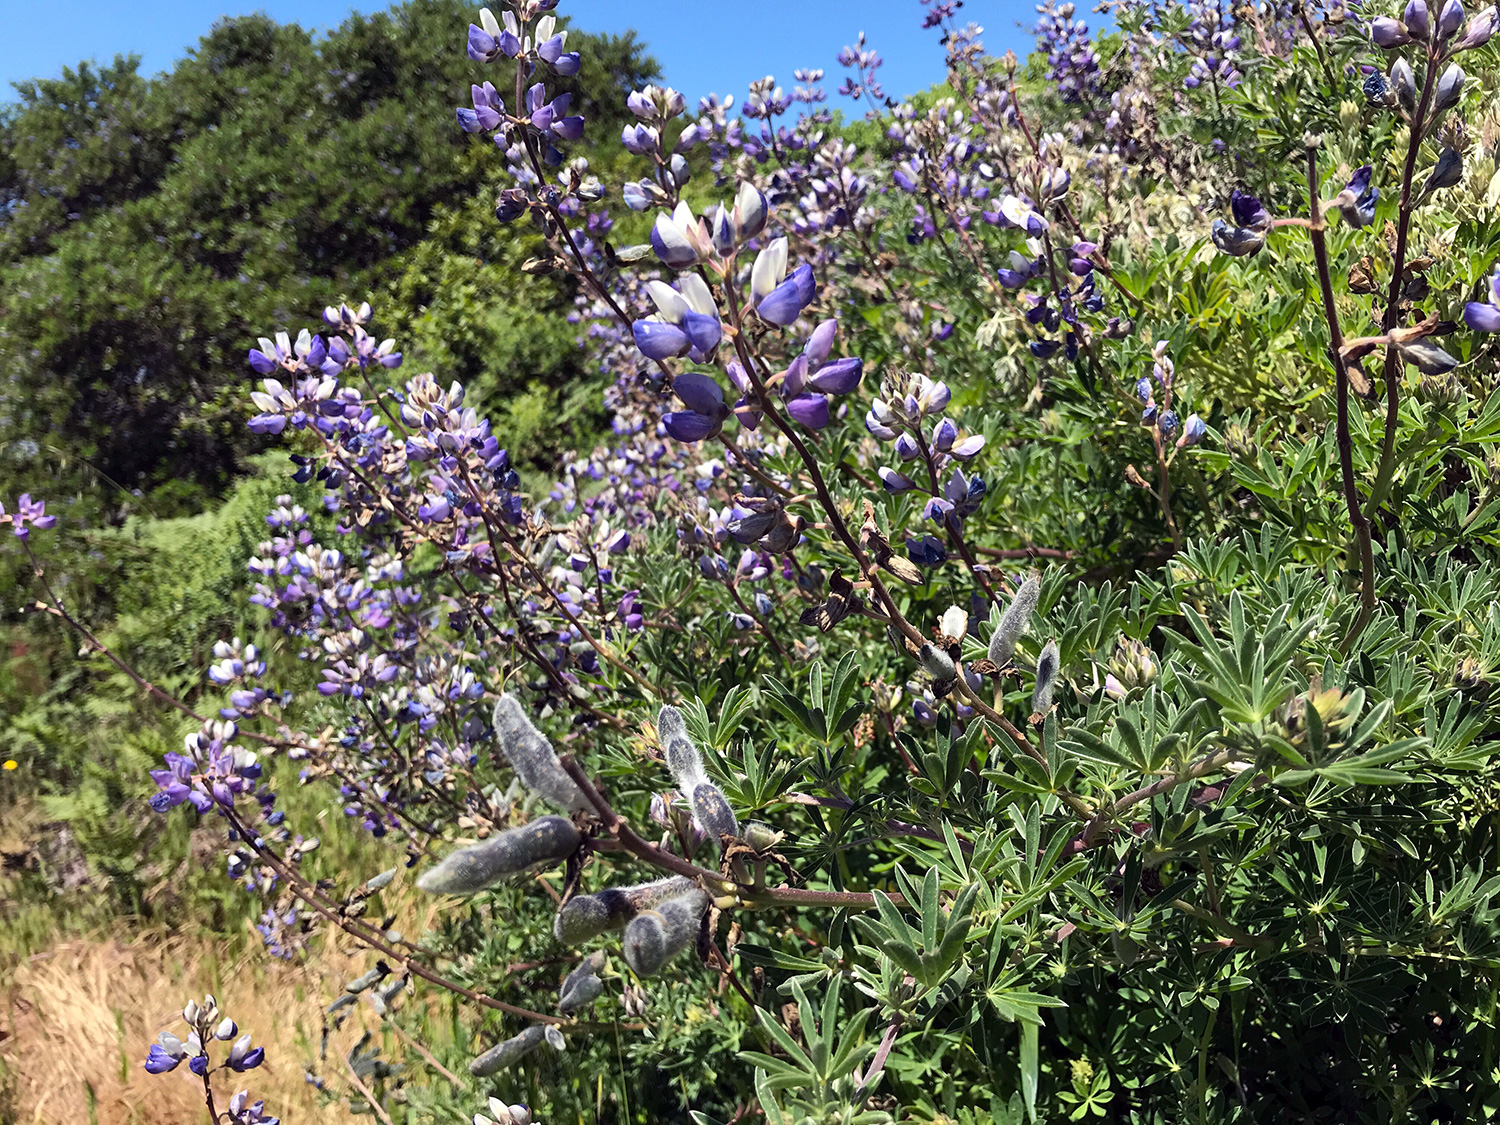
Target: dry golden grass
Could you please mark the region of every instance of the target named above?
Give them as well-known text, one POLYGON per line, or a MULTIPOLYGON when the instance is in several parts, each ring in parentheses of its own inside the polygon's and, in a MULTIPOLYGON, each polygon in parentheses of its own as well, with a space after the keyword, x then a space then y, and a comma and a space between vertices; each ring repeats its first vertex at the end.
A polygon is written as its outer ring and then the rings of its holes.
MULTIPOLYGON (((236 1089, 246 1085, 288 1124, 347 1122, 348 1112, 337 1104, 319 1107, 315 1090, 305 1082, 302 1063, 317 1051, 325 1001, 362 963, 328 949, 316 958, 316 967, 271 963, 257 950, 232 966, 203 943, 148 935, 125 943, 109 939, 68 941, 21 964, 0 993, 0 1058, 9 1074, 15 1125, 201 1125, 206 1119, 200 1082, 183 1067, 167 1075, 151 1076, 141 1067, 149 1045, 161 1030, 183 1031, 180 1010, 187 998, 213 991, 222 1009, 267 1048, 266 1062, 254 1072, 213 1076, 219 1109, 236 1089)), ((355 1023, 378 1024, 373 1014, 361 1010, 335 1041, 351 1042, 361 1033, 355 1023)), ((347 1089, 331 1043, 328 1072, 323 1075, 331 1089, 347 1089)), ((386 1053, 402 1054, 400 1045, 391 1039, 386 1053)))

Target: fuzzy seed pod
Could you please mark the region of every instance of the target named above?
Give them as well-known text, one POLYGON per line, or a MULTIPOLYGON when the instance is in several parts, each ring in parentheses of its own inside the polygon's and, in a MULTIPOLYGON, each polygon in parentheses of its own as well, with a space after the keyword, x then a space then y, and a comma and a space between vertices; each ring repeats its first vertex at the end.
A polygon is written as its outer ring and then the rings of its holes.
POLYGON ((646 977, 656 974, 674 957, 695 942, 703 914, 709 902, 708 894, 697 887, 687 893, 662 903, 658 910, 640 913, 626 928, 622 944, 622 952, 628 964, 639 976, 646 977))
POLYGON ((594 951, 572 972, 565 979, 560 987, 558 1009, 561 1014, 569 1015, 590 1005, 602 993, 603 983, 597 974, 605 965, 605 956, 602 951, 594 951))
POLYGON ((1032 707, 1035 714, 1044 715, 1051 709, 1053 692, 1059 672, 1060 656, 1056 640, 1051 640, 1043 649, 1038 661, 1032 707))
POLYGON ((348 982, 345 987, 346 994, 356 995, 374 986, 382 980, 387 971, 377 966, 361 976, 348 982))
POLYGON ((375 997, 388 1005, 405 987, 408 979, 403 975, 394 978, 375 992, 375 997))
POLYGON ((937 683, 946 683, 956 679, 957 672, 954 662, 947 653, 931 644, 924 644, 918 654, 918 660, 924 671, 937 683))
POLYGON ((660 709, 657 725, 658 734, 666 756, 667 766, 679 788, 685 793, 690 793, 700 783, 707 779, 700 754, 690 738, 681 712, 675 707, 665 706, 660 709))
POLYGON ((763 853, 776 846, 784 838, 785 834, 762 822, 752 821, 743 826, 742 837, 749 846, 759 853, 763 853))
POLYGON ((692 886, 692 881, 679 875, 654 882, 621 888, 607 888, 593 894, 573 896, 558 912, 554 921, 554 934, 558 941, 567 945, 576 945, 607 931, 620 929, 641 911, 653 908, 659 903, 683 893, 692 886))
POLYGON ((1026 630, 1038 606, 1040 591, 1040 583, 1037 575, 1031 575, 1017 590, 1010 604, 1003 614, 992 636, 987 656, 997 669, 1005 667, 1011 660, 1017 641, 1026 630))
POLYGON ((476 845, 453 852, 435 867, 423 873, 417 880, 418 888, 431 893, 460 895, 473 893, 496 885, 506 877, 540 866, 550 866, 564 859, 578 848, 582 837, 572 822, 562 816, 546 816, 498 834, 476 845))
POLYGON ((739 828, 737 820, 721 790, 711 782, 703 781, 692 790, 690 801, 694 823, 712 839, 716 841, 722 836, 738 836, 739 828))
POLYGON ((493 722, 500 751, 527 788, 555 806, 568 811, 590 809, 589 802, 561 766, 557 755, 547 739, 531 724, 515 695, 503 694, 497 703, 493 715, 493 722))
POLYGON ((542 1025, 532 1025, 517 1035, 499 1044, 473 1059, 468 1066, 471 1074, 477 1077, 486 1077, 519 1061, 542 1044, 546 1038, 542 1025))
POLYGON ((363 889, 370 894, 380 890, 389 885, 397 872, 397 868, 390 868, 369 879, 364 885, 363 889))
POLYGON ((357 995, 348 992, 340 996, 325 1008, 325 1013, 330 1015, 335 1013, 346 1007, 353 1005, 357 1002, 357 995))

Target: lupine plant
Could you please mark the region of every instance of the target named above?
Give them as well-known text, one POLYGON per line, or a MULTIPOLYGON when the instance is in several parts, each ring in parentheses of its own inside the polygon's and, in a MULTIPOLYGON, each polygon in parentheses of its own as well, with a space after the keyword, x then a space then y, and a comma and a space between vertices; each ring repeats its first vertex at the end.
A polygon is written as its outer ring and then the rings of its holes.
MULTIPOLYGON (((266 637, 216 647, 204 696, 181 701, 134 677, 188 724, 183 747, 154 772, 158 815, 198 817, 223 833, 230 876, 265 902, 261 933, 274 956, 317 958, 320 940, 354 940, 373 962, 328 1009, 341 1020, 359 997, 409 1036, 407 1013, 451 995, 480 1121, 582 1119, 733 1121, 1480 1121, 1500 1112, 1500 874, 1496 860, 1500 554, 1500 184, 1492 8, 1118 0, 1099 36, 1067 5, 1043 5, 1033 62, 991 57, 955 3, 926 0, 912 18, 942 36, 948 84, 908 101, 887 100, 863 39, 840 54, 849 116, 828 109, 819 70, 698 105, 655 85, 630 94, 623 177, 606 184, 582 153, 591 126, 552 86, 580 68, 549 0, 519 0, 453 32, 476 72, 455 120, 504 169, 494 220, 529 230, 532 271, 568 277, 578 341, 604 385, 611 435, 590 451, 558 451, 552 488, 534 488, 466 388, 435 373, 411 374, 368 303, 327 308, 319 326, 278 326, 252 350, 251 429, 288 450, 291 476, 249 570, 266 637), (276 798, 292 784, 321 787, 335 816, 389 843, 389 870, 325 871, 276 798), (436 925, 406 936, 372 921, 395 893, 425 896, 436 925)), ((55 521, 29 495, 6 517, 36 567, 39 605, 119 664, 58 598, 29 537, 55 521)), ((362 1047, 360 1105, 417 1121, 411 1100, 377 1093, 392 1070, 362 1047)), ((207 1041, 162 1040, 146 1065, 168 1070, 207 1041)))

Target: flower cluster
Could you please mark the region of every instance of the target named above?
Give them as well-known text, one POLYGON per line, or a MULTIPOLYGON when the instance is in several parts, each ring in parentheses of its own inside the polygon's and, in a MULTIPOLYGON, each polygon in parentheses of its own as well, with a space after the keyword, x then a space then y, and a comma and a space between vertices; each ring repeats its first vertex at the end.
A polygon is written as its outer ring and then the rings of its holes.
POLYGON ((251 1033, 240 1034, 235 1020, 221 1014, 214 996, 209 993, 202 1004, 190 999, 181 1014, 190 1029, 185 1040, 170 1032, 162 1032, 150 1047, 144 1067, 149 1073, 160 1074, 172 1071, 185 1061, 191 1073, 206 1080, 213 1071, 226 1068, 239 1074, 260 1066, 265 1057, 264 1048, 251 1046, 251 1033), (216 1065, 208 1048, 215 1043, 230 1043, 226 1056, 216 1065))
POLYGON ((19 496, 13 512, 7 513, 3 503, 0 503, 0 526, 10 525, 15 537, 23 541, 30 539, 32 527, 38 530, 49 530, 56 526, 57 516, 45 513, 46 501, 40 500, 34 501, 29 493, 24 493, 19 496))

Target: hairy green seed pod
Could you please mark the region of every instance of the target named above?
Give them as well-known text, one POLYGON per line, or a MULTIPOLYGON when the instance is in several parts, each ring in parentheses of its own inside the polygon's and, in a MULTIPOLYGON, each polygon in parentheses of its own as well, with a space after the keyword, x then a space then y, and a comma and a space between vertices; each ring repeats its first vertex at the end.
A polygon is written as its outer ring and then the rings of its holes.
POLYGON ((554 921, 554 934, 558 941, 567 945, 576 945, 607 931, 621 929, 641 911, 655 907, 658 903, 681 894, 692 886, 692 880, 679 876, 622 888, 607 888, 593 894, 573 896, 558 912, 554 921))
POLYGON ((363 888, 366 892, 373 893, 380 890, 389 885, 397 872, 397 868, 390 868, 378 874, 367 881, 363 888))
POLYGON ((1010 662, 1017 642, 1026 630, 1038 606, 1040 591, 1040 581, 1036 575, 1031 575, 1017 590, 1010 604, 1002 615, 991 639, 987 655, 997 668, 1003 668, 1010 662))
POLYGON ((603 952, 596 950, 587 956, 564 980, 559 988, 559 1010, 567 1015, 573 1011, 592 1002, 602 991, 603 984, 597 974, 604 966, 606 959, 603 952))
POLYGON ((542 1044, 546 1038, 542 1025, 532 1025, 517 1035, 499 1044, 473 1059, 468 1066, 471 1074, 477 1077, 486 1077, 519 1061, 542 1044))
POLYGON ((659 738, 662 743, 668 767, 679 789, 688 794, 706 778, 700 754, 690 738, 681 712, 676 707, 664 706, 659 713, 657 725, 659 738))
POLYGON ((387 972, 381 968, 377 967, 360 976, 348 982, 345 987, 347 994, 356 995, 371 988, 382 980, 387 972))
POLYGON ((601 995, 604 985, 599 977, 590 975, 561 990, 558 1006, 558 1010, 561 1014, 570 1015, 585 1009, 601 995))
POLYGON ((406 976, 402 975, 394 978, 375 992, 375 997, 388 1004, 405 988, 407 981, 406 976))
POLYGON ((765 852, 779 844, 786 834, 781 832, 762 822, 756 821, 746 822, 742 830, 742 837, 748 845, 758 852, 765 852))
POLYGON ((622 952, 628 964, 640 977, 655 975, 674 957, 695 942, 704 911, 710 902, 707 893, 695 887, 692 891, 662 903, 659 909, 640 913, 626 928, 622 944, 622 952))
POLYGON ((502 694, 494 709, 493 722, 500 751, 526 787, 555 806, 568 811, 590 809, 590 805, 576 784, 562 768, 557 755, 549 742, 532 724, 524 712, 520 702, 514 695, 502 694))
POLYGON ((430 893, 463 895, 469 894, 494 886, 507 877, 535 867, 550 866, 564 859, 578 848, 582 837, 572 822, 562 816, 546 816, 496 835, 478 844, 451 853, 441 863, 425 872, 417 880, 417 887, 430 893))
POLYGON ((1032 701, 1033 713, 1044 715, 1051 709, 1053 692, 1059 671, 1060 657, 1057 642, 1052 639, 1043 649, 1039 658, 1036 673, 1036 684, 1032 701))
POLYGON ((942 650, 930 644, 924 644, 918 655, 918 661, 925 672, 935 681, 944 684, 957 678, 957 670, 953 660, 942 650))
POLYGON ((325 1008, 325 1013, 330 1015, 336 1013, 342 1009, 350 1006, 356 1003, 358 998, 356 994, 347 992, 337 998, 325 1008))
POLYGON ((711 838, 716 841, 722 836, 738 836, 739 828, 737 820, 721 790, 710 782, 703 781, 692 790, 690 801, 695 824, 711 838))

